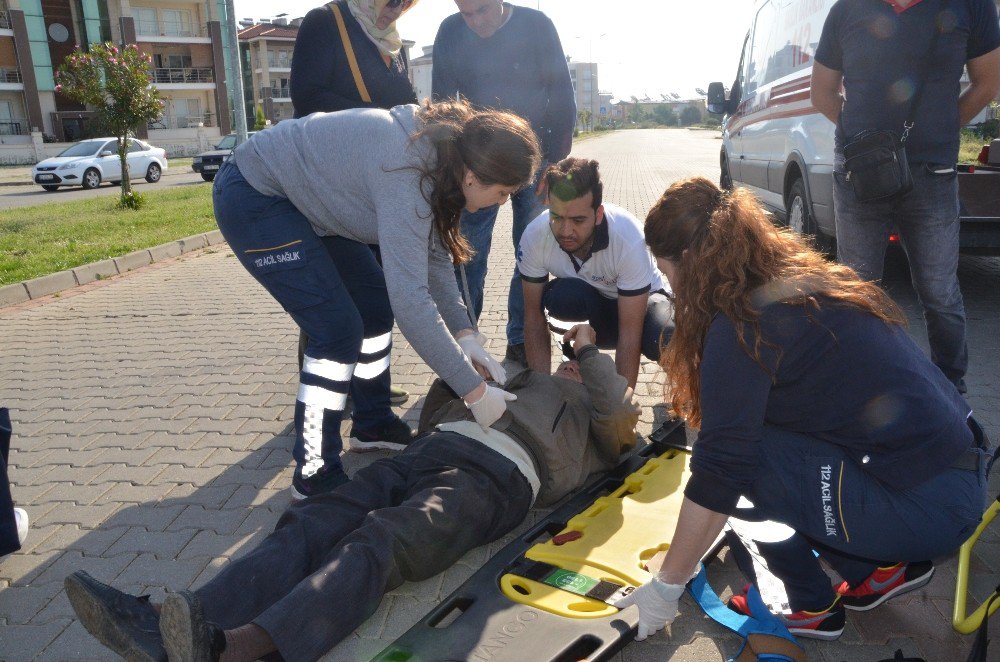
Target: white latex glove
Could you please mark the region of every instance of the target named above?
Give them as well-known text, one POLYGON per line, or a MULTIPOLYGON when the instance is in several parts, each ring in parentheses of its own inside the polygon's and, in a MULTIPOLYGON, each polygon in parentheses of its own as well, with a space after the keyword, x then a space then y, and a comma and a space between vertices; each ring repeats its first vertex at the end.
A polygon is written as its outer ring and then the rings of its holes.
POLYGON ((621 609, 634 605, 639 608, 639 621, 636 641, 641 641, 660 630, 673 621, 678 612, 678 602, 685 590, 685 586, 676 584, 667 584, 655 578, 649 582, 639 587, 627 596, 617 601, 614 606, 621 609))
POLYGON ((458 343, 465 354, 473 363, 481 366, 487 370, 494 381, 501 385, 506 384, 506 372, 502 365, 485 349, 486 338, 480 331, 457 338, 458 343))
POLYGON ((506 402, 517 400, 517 396, 499 388, 486 384, 484 393, 479 399, 466 405, 471 411, 475 419, 484 429, 488 428, 500 418, 507 409, 506 402))

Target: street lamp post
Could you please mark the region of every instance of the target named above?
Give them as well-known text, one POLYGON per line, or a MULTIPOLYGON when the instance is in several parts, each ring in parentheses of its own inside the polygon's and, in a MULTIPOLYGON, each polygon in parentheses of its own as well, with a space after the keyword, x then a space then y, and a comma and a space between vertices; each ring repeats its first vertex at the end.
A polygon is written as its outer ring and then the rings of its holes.
POLYGON ((230 65, 228 75, 233 96, 234 121, 235 125, 236 140, 237 144, 247 141, 247 127, 243 86, 241 70, 241 57, 238 38, 238 29, 234 5, 234 0, 226 0, 226 20, 229 34, 228 45, 231 52, 230 65))

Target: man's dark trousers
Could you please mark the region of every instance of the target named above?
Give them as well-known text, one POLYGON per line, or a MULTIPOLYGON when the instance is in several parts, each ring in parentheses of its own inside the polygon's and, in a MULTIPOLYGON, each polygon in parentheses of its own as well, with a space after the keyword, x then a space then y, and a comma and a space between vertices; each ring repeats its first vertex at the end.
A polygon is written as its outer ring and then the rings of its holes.
POLYGON ((968 351, 966 337, 966 316, 957 273, 959 253, 959 206, 957 176, 953 164, 912 164, 911 169, 914 185, 910 192, 896 200, 876 202, 858 202, 843 170, 843 156, 837 155, 834 189, 838 261, 853 268, 866 280, 881 280, 890 230, 895 226, 909 261, 912 283, 924 312, 932 361, 963 394, 966 390, 964 379, 968 364, 968 351))
MULTIPOLYGON (((618 300, 604 297, 595 287, 578 278, 556 278, 546 283, 543 290, 542 303, 543 311, 551 318, 568 323, 587 322, 594 328, 598 347, 608 349, 616 347, 619 333, 618 300)), ((643 356, 652 361, 659 361, 661 346, 669 341, 674 328, 672 306, 663 292, 650 293, 644 320, 640 345, 643 356)), ((553 325, 550 318, 550 327, 556 332, 569 330, 553 325)))
POLYGON ((384 593, 407 581, 421 581, 447 569, 471 549, 501 537, 523 521, 533 499, 529 483, 511 461, 474 440, 452 432, 435 432, 418 439, 405 452, 360 469, 351 481, 326 494, 292 505, 279 521, 275 531, 246 556, 228 565, 198 592, 208 620, 228 629, 252 622, 266 630, 286 660, 318 659, 376 611, 384 593))

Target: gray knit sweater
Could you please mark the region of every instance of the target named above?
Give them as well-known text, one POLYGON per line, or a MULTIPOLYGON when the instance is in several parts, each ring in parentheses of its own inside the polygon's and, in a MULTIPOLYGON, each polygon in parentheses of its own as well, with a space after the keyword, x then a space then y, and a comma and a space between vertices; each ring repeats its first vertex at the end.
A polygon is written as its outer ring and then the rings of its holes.
POLYGON ((410 141, 417 128, 415 104, 389 109, 359 109, 330 113, 316 113, 297 120, 287 120, 259 133, 236 149, 233 158, 247 181, 262 194, 287 198, 306 216, 319 236, 333 235, 380 246, 389 299, 400 330, 423 360, 460 395, 473 390, 481 381, 451 334, 471 325, 456 284, 450 254, 433 228, 432 213, 420 189, 420 174, 412 168, 436 157, 433 148, 426 140, 410 141))

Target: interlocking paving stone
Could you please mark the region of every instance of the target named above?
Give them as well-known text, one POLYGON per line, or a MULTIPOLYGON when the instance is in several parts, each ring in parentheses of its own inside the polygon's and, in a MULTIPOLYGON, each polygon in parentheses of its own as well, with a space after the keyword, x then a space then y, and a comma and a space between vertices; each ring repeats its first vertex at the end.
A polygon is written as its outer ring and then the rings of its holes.
MULTIPOLYGON (((165 587, 201 586, 232 558, 244 555, 267 534, 289 503, 291 424, 298 377, 295 362, 297 331, 288 316, 238 264, 223 245, 192 254, 192 248, 208 246, 209 237, 200 235, 177 244, 185 255, 112 279, 0 310, 0 371, 31 378, 0 383, 0 403, 12 408, 15 432, 11 471, 14 500, 28 509, 34 523, 24 550, 0 562, 0 659, 107 659, 109 654, 72 621, 60 589, 64 575, 82 568, 124 590, 163 596, 165 587)), ((805 643, 811 660, 868 660, 890 657, 897 647, 930 660, 960 658, 969 642, 950 633, 950 605, 955 563, 946 558, 930 586, 871 613, 851 614, 840 642, 805 643)), ((638 131, 617 133, 578 144, 575 154, 601 160, 607 198, 642 217, 670 181, 696 174, 716 177, 719 143, 712 132, 638 131)), ((1000 259, 962 257, 960 272, 970 323, 970 404, 991 431, 1000 427, 1000 259)), ((323 659, 338 661, 371 657, 437 603, 492 554, 545 515, 536 509, 516 532, 464 556, 453 568, 427 581, 400 586, 383 600, 375 615, 323 659)), ((682 616, 667 632, 626 647, 615 660, 720 660, 736 652, 737 639, 698 615, 685 597, 682 616)), ((495 355, 503 355, 507 288, 513 264, 509 205, 499 214, 481 326, 495 355)), ((414 422, 433 374, 398 333, 394 333, 392 380, 412 392, 410 401, 396 412, 414 422)), ((1000 527, 992 527, 973 556, 969 608, 995 587, 1000 557, 1000 527)), ((655 364, 644 362, 636 392, 644 406, 639 432, 648 433, 664 416, 662 375, 655 364)), ((910 318, 910 331, 926 348, 926 334, 904 267, 887 269, 887 284, 910 318)), ((725 598, 743 582, 726 557, 709 569, 713 584, 725 598)), ((346 454, 343 461, 349 474, 387 454, 346 454)))

